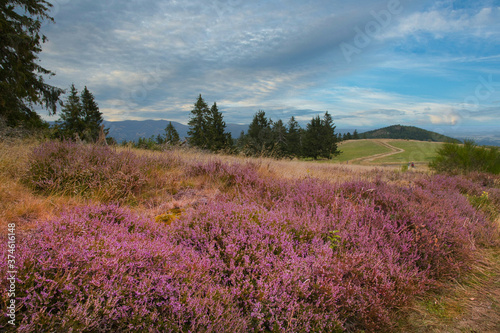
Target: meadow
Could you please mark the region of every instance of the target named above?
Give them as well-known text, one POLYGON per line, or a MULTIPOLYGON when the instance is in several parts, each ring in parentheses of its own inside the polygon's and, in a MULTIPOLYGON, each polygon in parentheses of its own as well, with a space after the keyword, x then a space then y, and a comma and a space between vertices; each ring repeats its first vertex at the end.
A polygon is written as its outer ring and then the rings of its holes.
POLYGON ((437 151, 443 144, 438 142, 431 142, 408 140, 386 139, 371 139, 367 140, 350 140, 340 144, 339 149, 344 153, 334 158, 334 162, 338 162, 343 163, 347 162, 357 164, 382 165, 396 165, 400 166, 412 162, 422 165, 426 165, 437 156, 437 151), (401 152, 390 155, 371 159, 371 157, 378 157, 374 155, 390 153, 395 149, 402 150, 401 152))
POLYGON ((336 162, 345 162, 350 161, 361 158, 371 156, 377 154, 388 153, 392 151, 390 149, 382 145, 378 144, 376 140, 348 140, 350 141, 340 142, 339 148, 342 152, 340 155, 335 157, 334 160, 336 162))
MULTIPOLYGON (((454 176, 361 166, 214 155, 192 150, 174 149, 158 152, 60 142, 15 141, 0 143, 0 168, 1 242, 7 244, 7 226, 15 223, 17 279, 16 300, 16 328, 10 325, 5 315, 0 320, 0 330, 10 332, 143 332, 406 332, 434 325, 436 329, 450 326, 464 314, 443 297, 437 303, 435 295, 451 295, 445 291, 457 285, 464 290, 498 279, 500 180, 498 176, 477 173, 464 176, 454 176), (437 321, 428 324, 434 313, 437 321)), ((8 303, 7 252, 3 250, 0 256, 2 298, 1 309, 4 314, 8 303)))

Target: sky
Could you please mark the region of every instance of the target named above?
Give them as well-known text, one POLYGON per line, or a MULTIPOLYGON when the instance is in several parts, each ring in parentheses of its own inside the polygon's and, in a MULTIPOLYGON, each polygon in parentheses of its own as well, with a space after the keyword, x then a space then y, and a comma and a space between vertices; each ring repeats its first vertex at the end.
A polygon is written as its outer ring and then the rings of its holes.
POLYGON ((55 73, 47 82, 67 90, 73 82, 79 91, 85 86, 93 93, 106 121, 162 119, 187 123, 193 105, 200 93, 209 106, 216 102, 227 123, 249 124, 257 111, 264 110, 270 119, 287 121, 292 115, 304 125, 314 116, 330 112, 338 128, 360 128, 364 126, 413 125, 439 131, 444 128, 464 129, 468 126, 500 127, 500 1, 486 0, 472 1, 346 0, 270 0, 266 1, 222 0, 129 0, 53 0, 51 13, 56 23, 43 23, 42 32, 49 38, 39 56, 41 65, 55 73))

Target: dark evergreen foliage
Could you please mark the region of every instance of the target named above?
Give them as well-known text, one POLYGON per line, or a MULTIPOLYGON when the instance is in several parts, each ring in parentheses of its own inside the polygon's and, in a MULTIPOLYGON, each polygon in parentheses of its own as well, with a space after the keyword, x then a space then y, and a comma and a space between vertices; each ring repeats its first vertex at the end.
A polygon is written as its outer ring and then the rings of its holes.
POLYGON ((165 143, 167 143, 171 145, 175 145, 179 144, 180 138, 178 133, 174 126, 173 127, 172 122, 169 122, 169 123, 165 129, 166 136, 165 137, 165 143))
MULTIPOLYGON (((74 139, 80 139, 89 142, 96 142, 99 137, 100 128, 103 121, 102 115, 92 93, 85 87, 80 96, 78 94, 76 87, 72 84, 69 95, 63 105, 60 116, 60 119, 56 122, 55 131, 57 137, 71 140, 74 139)), ((103 131, 107 134, 110 131, 107 129, 103 131)))
POLYGON ((59 97, 63 90, 49 85, 44 82, 43 75, 53 75, 53 73, 39 65, 37 54, 41 52, 41 45, 46 41, 46 37, 40 34, 41 23, 45 20, 52 21, 54 19, 48 15, 49 9, 52 5, 48 1, 38 0, 20 0, 12 1, 0 1, 0 117, 4 118, 8 126, 15 126, 22 125, 26 127, 39 127, 45 124, 33 109, 33 105, 40 105, 46 108, 51 115, 55 113, 59 97))

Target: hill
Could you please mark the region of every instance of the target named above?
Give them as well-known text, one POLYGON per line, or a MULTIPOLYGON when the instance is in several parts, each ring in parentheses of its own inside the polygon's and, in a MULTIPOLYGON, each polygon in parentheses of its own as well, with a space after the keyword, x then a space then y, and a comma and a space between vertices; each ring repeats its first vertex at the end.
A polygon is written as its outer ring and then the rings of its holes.
POLYGON ((429 131, 417 127, 411 126, 393 125, 388 127, 362 133, 359 135, 363 138, 370 139, 398 139, 415 140, 422 141, 445 142, 451 142, 460 143, 460 140, 455 139, 438 133, 429 131))

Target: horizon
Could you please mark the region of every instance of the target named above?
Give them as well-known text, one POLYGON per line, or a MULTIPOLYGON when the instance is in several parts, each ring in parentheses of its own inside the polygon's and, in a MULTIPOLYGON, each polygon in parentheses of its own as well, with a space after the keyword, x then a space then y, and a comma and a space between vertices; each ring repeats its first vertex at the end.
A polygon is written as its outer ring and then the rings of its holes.
MULTIPOLYGON (((500 1, 485 0, 472 3, 464 1, 426 1, 417 3, 407 0, 341 2, 318 0, 311 3, 266 1, 247 3, 240 0, 217 1, 207 4, 200 1, 166 3, 154 0, 138 3, 53 0, 52 14, 56 24, 45 23, 40 31, 48 37, 39 58, 41 65, 57 73, 46 82, 67 89, 73 82, 80 92, 85 85, 94 94, 105 121, 167 119, 186 124, 195 99, 200 93, 208 104, 217 103, 227 123, 246 124, 260 108, 272 119, 289 119, 293 114, 301 124, 328 110, 339 128, 385 127, 397 123, 435 131, 460 132, 473 127, 488 127, 500 121, 500 1)), ((41 115, 48 120, 59 117, 50 117, 42 110, 41 115)))

